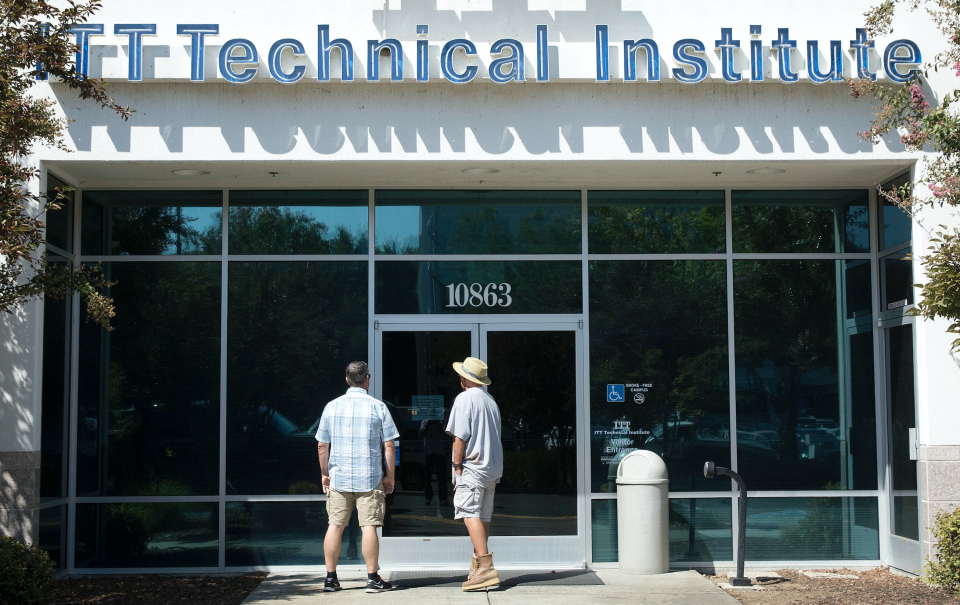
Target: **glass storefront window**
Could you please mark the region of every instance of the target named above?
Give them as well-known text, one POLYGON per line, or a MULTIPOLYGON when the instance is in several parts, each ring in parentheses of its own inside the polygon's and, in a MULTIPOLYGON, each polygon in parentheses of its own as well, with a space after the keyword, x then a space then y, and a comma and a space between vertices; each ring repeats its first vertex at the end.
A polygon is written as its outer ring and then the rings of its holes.
MULTIPOLYGON (((311 565, 324 565, 323 541, 328 525, 325 501, 309 501, 305 502, 227 502, 226 507, 226 566, 311 565)), ((363 565, 360 526, 355 508, 344 531, 339 561, 339 565, 363 565)))
POLYGON ((222 214, 223 194, 221 190, 209 191, 114 191, 104 192, 84 191, 83 195, 81 251, 85 255, 151 255, 220 254, 222 246, 222 214))
POLYGON ((381 254, 579 254, 581 250, 581 195, 578 191, 437 191, 412 190, 408 191, 376 191, 376 253, 381 254))
POLYGON ((39 519, 38 546, 46 552, 55 565, 55 569, 62 569, 64 565, 64 559, 63 555, 65 539, 64 531, 65 525, 66 505, 59 505, 39 510, 39 519))
MULTIPOLYGON (((881 194, 878 198, 882 223, 882 228, 880 232, 880 251, 887 250, 905 244, 909 244, 912 240, 912 219, 904 210, 881 194)), ((885 191, 899 196, 898 190, 910 182, 910 174, 906 173, 886 183, 881 187, 885 191)))
POLYGON ((913 262, 910 257, 911 249, 909 248, 881 259, 880 272, 881 290, 883 294, 883 305, 881 309, 886 311, 904 307, 914 303, 914 293, 913 262))
MULTIPOLYGON (((113 332, 83 321, 72 327, 66 302, 45 301, 41 498, 65 498, 67 454, 76 447, 76 527, 66 528, 66 508, 54 499, 40 514, 40 541, 63 561, 66 531, 76 532, 76 568, 216 567, 223 547, 227 566, 322 565, 325 514, 314 434, 323 406, 345 391, 344 366, 357 359, 379 365, 381 393, 401 431, 396 492, 389 497, 383 536, 413 539, 464 535, 450 508, 449 447, 441 423, 459 388, 449 363, 479 349, 487 356, 502 417, 505 465, 492 532, 497 538, 577 535, 579 489, 592 499, 593 561, 617 561, 615 471, 624 454, 643 447, 665 458, 675 499, 670 500, 670 558, 672 562, 729 561, 733 559, 730 481, 703 478, 704 460, 730 467, 734 440, 739 470, 752 490, 769 492, 751 500, 747 545, 750 560, 877 560, 877 499, 831 490, 878 490, 873 303, 913 303, 911 266, 902 240, 883 258, 874 284, 872 258, 836 258, 837 253, 869 253, 868 191, 732 191, 733 250, 727 250, 724 191, 590 191, 584 225, 580 191, 376 191, 376 240, 370 240, 369 190, 229 191, 228 224, 222 222, 224 191, 83 192, 81 260, 113 255, 102 265, 118 309, 113 332), (76 444, 65 447, 68 392, 70 328, 79 332, 76 444), (218 517, 218 502, 170 502, 220 498, 220 470, 226 474, 225 517, 218 517), (579 405, 589 409, 589 445, 578 440, 579 405), (677 260, 613 260, 620 255, 686 255, 677 260), (542 325, 512 315, 567 315, 542 325), (825 497, 769 497, 794 490, 816 490, 825 497), (283 502, 232 502, 247 497, 284 496, 283 502), (372 244, 377 262, 323 255, 365 255, 372 244), (588 270, 589 317, 584 312, 584 261, 588 270), (576 388, 582 363, 589 367, 588 384, 576 388), (731 423, 731 379, 735 393, 736 429, 731 423), (582 228, 588 228, 589 250, 582 250, 582 228), (580 452, 590 458, 585 477, 580 452)), ((895 467, 890 524, 906 537, 919 534, 915 481, 895 467)), ((361 565, 359 527, 354 517, 345 533, 340 562, 361 565)), ((50 240, 70 244, 69 214, 48 216, 50 240)), ((886 240, 900 240, 901 219, 880 208, 886 240)), ((894 453, 904 451, 904 432, 892 427, 894 453)))
POLYGON ((70 323, 70 299, 65 300, 44 297, 42 401, 40 499, 45 500, 66 497, 66 474, 68 457, 66 424, 69 396, 68 369, 69 365, 68 348, 68 327, 70 323))
POLYGON ((72 238, 71 230, 73 211, 74 190, 68 190, 67 185, 52 175, 47 174, 47 201, 57 199, 58 191, 63 194, 63 198, 57 202, 61 208, 48 210, 45 221, 47 242, 65 252, 72 252, 70 244, 72 238))
POLYGON ((724 261, 592 261, 590 265, 590 394, 592 491, 614 493, 616 468, 621 458, 633 449, 649 449, 662 456, 668 465, 672 491, 728 490, 729 483, 704 479, 702 469, 706 459, 728 466, 730 458, 730 431, 726 281, 724 261))
POLYGON ((76 504, 76 532, 75 563, 77 568, 151 568, 174 567, 216 567, 218 563, 218 512, 216 503, 125 503, 107 504, 76 504))
POLYGON ((589 253, 594 254, 725 253, 725 196, 723 191, 590 191, 588 197, 589 253))
POLYGON ((751 561, 874 560, 879 560, 878 502, 876 497, 759 498, 751 497, 747 508, 746 559, 751 561))
MULTIPOLYGON (((732 537, 731 502, 729 498, 701 498, 697 499, 669 499, 669 561, 676 562, 732 561, 732 537)), ((617 501, 613 499, 592 500, 592 533, 593 563, 618 562, 618 540, 617 501)))
POLYGON ((230 191, 229 246, 231 254, 367 254, 368 191, 230 191))
POLYGON ((846 284, 845 295, 846 319, 862 321, 862 318, 868 318, 872 316, 872 309, 871 260, 858 260, 844 261, 844 268, 846 284))
POLYGON ((734 252, 747 253, 796 253, 869 252, 869 196, 867 190, 808 190, 804 191, 736 191, 732 193, 733 238, 734 252))
POLYGON ((892 455, 891 474, 894 507, 893 514, 893 530, 895 535, 920 541, 917 461, 911 458, 909 431, 916 427, 916 413, 914 344, 913 325, 907 324, 887 329, 889 381, 889 395, 892 455))
POLYGON ((375 264, 376 289, 375 312, 379 314, 559 314, 580 313, 582 309, 582 267, 580 261, 388 261, 380 261, 375 264))
POLYGON ((734 262, 734 308, 735 318, 738 468, 752 490, 877 489, 875 434, 875 404, 873 400, 873 363, 861 363, 854 356, 872 355, 872 333, 849 330, 838 324, 838 305, 844 305, 845 287, 840 260, 751 260, 734 262), (852 438, 857 447, 847 447, 852 438))
POLYGON ((315 435, 324 404, 346 392, 344 377, 347 363, 367 358, 367 263, 363 261, 337 262, 230 262, 229 267, 228 324, 227 483, 227 494, 322 494, 315 435))
POLYGON ((202 262, 116 262, 103 264, 103 273, 117 285, 109 289, 117 307, 112 332, 86 321, 80 325, 77 484, 77 496, 166 496, 217 495, 219 466, 221 264, 202 262))

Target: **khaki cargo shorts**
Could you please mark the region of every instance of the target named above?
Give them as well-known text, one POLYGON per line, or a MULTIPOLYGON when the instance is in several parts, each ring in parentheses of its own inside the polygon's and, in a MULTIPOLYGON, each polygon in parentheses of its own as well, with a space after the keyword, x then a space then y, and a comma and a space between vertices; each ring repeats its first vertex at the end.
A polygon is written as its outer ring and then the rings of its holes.
POLYGON ((348 525, 352 509, 356 505, 360 526, 382 526, 385 513, 385 492, 382 482, 373 490, 366 492, 340 492, 332 489, 328 492, 326 507, 328 518, 328 524, 333 525, 344 526, 348 525))
POLYGON ((482 521, 490 523, 494 507, 494 498, 496 483, 490 483, 483 486, 464 484, 455 485, 454 499, 455 519, 478 517, 482 521))

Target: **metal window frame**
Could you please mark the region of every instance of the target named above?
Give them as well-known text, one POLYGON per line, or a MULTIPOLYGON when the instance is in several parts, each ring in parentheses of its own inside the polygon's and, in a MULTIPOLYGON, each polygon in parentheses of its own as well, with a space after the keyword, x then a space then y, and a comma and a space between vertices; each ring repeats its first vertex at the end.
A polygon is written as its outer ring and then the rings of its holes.
MULTIPOLYGON (((367 261, 368 276, 368 358, 373 375, 380 374, 376 365, 376 331, 379 323, 452 325, 460 323, 516 324, 549 318, 551 322, 581 322, 583 348, 581 386, 582 405, 578 410, 578 418, 589 435, 590 409, 590 382, 589 263, 593 261, 638 260, 709 260, 725 262, 728 329, 728 359, 731 433, 730 442, 731 468, 738 469, 736 433, 736 369, 734 331, 733 261, 738 260, 870 260, 873 318, 879 317, 877 261, 882 256, 900 251, 905 245, 880 252, 878 246, 879 221, 876 190, 866 186, 803 187, 804 190, 844 190, 865 189, 869 190, 870 253, 733 253, 732 191, 796 191, 797 187, 764 186, 724 188, 725 232, 726 252, 681 254, 592 254, 588 247, 589 192, 634 190, 671 191, 715 189, 688 185, 647 188, 602 187, 580 188, 581 218, 581 252, 577 254, 541 254, 393 255, 375 254, 376 188, 368 188, 368 253, 352 255, 229 255, 229 188, 216 188, 223 192, 223 247, 220 255, 154 255, 146 256, 80 255, 83 191, 76 186, 72 243, 74 264, 98 262, 221 262, 221 327, 219 487, 217 496, 136 498, 77 497, 78 356, 80 307, 78 296, 72 301, 71 334, 68 490, 66 499, 44 503, 44 507, 67 504, 67 572, 91 574, 136 573, 196 573, 254 571, 315 571, 323 566, 276 566, 226 567, 225 504, 232 502, 277 502, 326 501, 324 495, 226 495, 226 434, 229 262, 309 262, 367 261), (424 261, 578 261, 582 262, 582 313, 558 315, 375 315, 375 262, 424 261), (217 568, 75 568, 76 503, 147 502, 214 502, 218 503, 219 551, 217 568)), ((885 536, 890 527, 883 467, 887 454, 883 446, 887 429, 882 413, 882 390, 876 389, 878 490, 844 490, 750 491, 749 497, 877 497, 881 524, 879 561, 750 561, 750 565, 832 566, 875 565, 889 559, 885 536)), ((583 441, 578 455, 584 488, 577 493, 583 500, 581 543, 585 565, 598 568, 612 567, 617 564, 595 563, 592 558, 592 500, 614 499, 616 494, 591 492, 589 440, 583 441)), ((670 499, 731 499, 732 547, 737 548, 736 488, 731 484, 730 491, 706 492, 672 492, 670 499)), ((732 561, 672 562, 674 568, 719 567, 732 565, 732 561)), ((877 387, 880 382, 880 327, 874 326, 874 365, 877 387)), ((511 190, 572 191, 571 187, 515 187, 511 190)), ((135 190, 128 187, 96 187, 97 192, 135 190)), ((489 190, 493 187, 456 187, 463 190, 489 190)), ((444 190, 450 187, 417 187, 424 190, 444 190)), ((277 190, 273 188, 239 188, 245 190, 277 190)), ((300 190, 332 189, 321 187, 300 190)))

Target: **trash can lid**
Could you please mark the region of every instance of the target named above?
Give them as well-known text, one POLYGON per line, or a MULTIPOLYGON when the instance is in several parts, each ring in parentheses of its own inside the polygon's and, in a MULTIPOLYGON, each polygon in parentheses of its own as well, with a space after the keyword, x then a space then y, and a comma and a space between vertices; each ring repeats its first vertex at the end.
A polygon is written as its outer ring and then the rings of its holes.
POLYGON ((667 468, 662 458, 653 452, 646 450, 636 450, 628 454, 621 460, 617 470, 617 477, 616 481, 618 485, 660 484, 669 482, 667 468))

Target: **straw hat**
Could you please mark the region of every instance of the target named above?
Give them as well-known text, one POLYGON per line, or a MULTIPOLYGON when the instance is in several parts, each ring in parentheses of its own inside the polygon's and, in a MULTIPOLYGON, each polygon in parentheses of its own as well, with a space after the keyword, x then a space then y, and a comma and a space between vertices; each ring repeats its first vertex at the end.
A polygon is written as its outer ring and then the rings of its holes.
POLYGON ((485 385, 491 385, 491 380, 486 376, 488 368, 484 362, 477 358, 467 357, 463 363, 455 362, 452 364, 455 371, 462 376, 473 382, 485 385))

